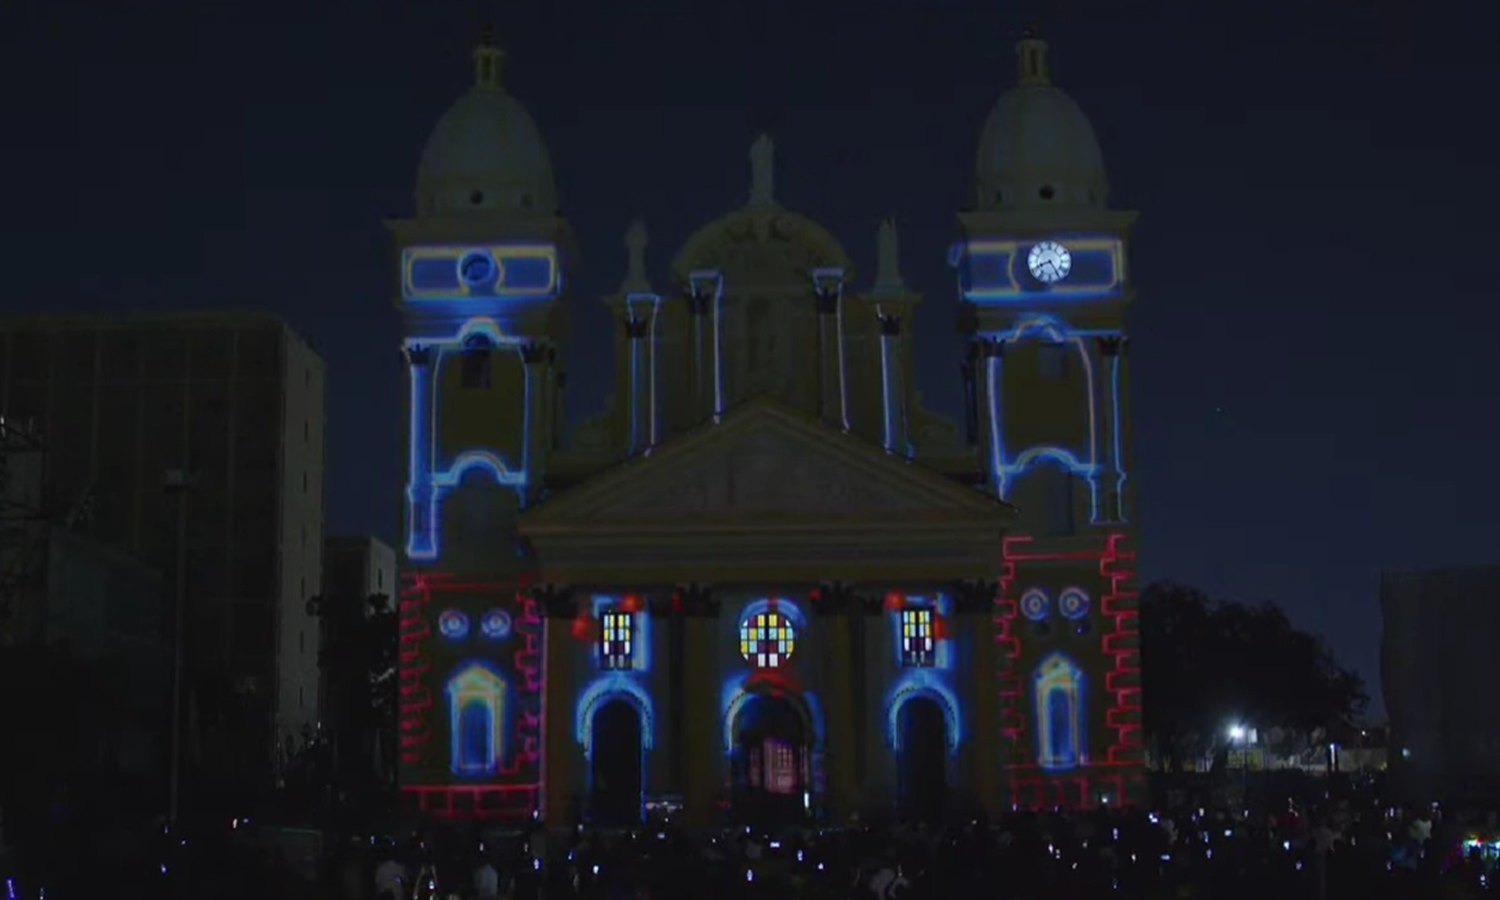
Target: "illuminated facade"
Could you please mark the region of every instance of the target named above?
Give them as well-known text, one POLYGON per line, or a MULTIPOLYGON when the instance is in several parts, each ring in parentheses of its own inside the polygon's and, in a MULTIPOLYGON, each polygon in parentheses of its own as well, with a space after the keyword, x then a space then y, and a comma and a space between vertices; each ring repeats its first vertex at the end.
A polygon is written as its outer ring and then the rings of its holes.
POLYGON ((1131 801, 1142 781, 1123 322, 1129 214, 1109 211, 1098 145, 1082 112, 1047 80, 1044 44, 1024 40, 1021 84, 999 101, 981 140, 978 199, 951 254, 972 351, 963 370, 968 432, 925 408, 913 387, 912 347, 904 328, 920 298, 901 279, 894 224, 879 228, 876 277, 861 290, 846 252, 828 231, 776 202, 770 139, 752 146, 749 202, 696 232, 678 252, 660 291, 647 274, 645 227, 630 228, 622 287, 604 300, 617 318, 614 395, 605 412, 565 435, 560 360, 573 250, 546 150, 529 115, 502 86, 498 49, 475 50, 476 85, 440 121, 421 158, 414 218, 390 223, 398 244, 407 382, 406 578, 401 608, 401 781, 410 805, 431 815, 637 821, 655 801, 680 806, 686 820, 832 818, 894 806, 911 815, 1131 801))

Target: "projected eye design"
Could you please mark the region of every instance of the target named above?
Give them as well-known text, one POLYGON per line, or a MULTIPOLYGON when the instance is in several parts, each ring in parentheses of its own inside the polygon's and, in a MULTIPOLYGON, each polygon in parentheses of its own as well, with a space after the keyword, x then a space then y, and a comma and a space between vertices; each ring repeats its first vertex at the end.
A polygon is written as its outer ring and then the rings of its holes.
POLYGON ((448 609, 441 614, 438 621, 439 632, 446 638, 453 640, 461 640, 469 634, 470 623, 468 617, 462 612, 456 609, 448 609))
POLYGON ((1090 606, 1089 596, 1080 588, 1068 588, 1061 595, 1058 603, 1060 613, 1070 620, 1080 620, 1088 614, 1090 606))
POLYGON ((505 611, 498 609, 492 609, 485 614, 481 621, 481 633, 486 639, 497 640, 504 639, 510 635, 512 630, 512 619, 505 611))
POLYGON ((1021 598, 1019 605, 1021 613, 1027 618, 1033 621, 1042 621, 1048 616, 1050 609, 1050 603, 1046 594, 1040 590, 1034 589, 1026 591, 1021 598))
POLYGON ((496 261, 488 252, 474 251, 463 256, 458 263, 459 278, 467 285, 474 286, 488 283, 494 280, 498 269, 496 261))
POLYGON ((1067 248, 1058 242, 1049 240, 1040 242, 1033 246, 1027 255, 1027 265, 1032 276, 1044 284, 1058 283, 1067 277, 1071 269, 1071 255, 1067 248))

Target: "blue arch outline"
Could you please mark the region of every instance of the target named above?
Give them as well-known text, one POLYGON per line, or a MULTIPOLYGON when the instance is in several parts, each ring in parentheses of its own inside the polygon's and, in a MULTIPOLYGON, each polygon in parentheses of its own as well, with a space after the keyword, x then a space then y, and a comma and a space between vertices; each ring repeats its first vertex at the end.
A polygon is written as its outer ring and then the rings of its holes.
MULTIPOLYGON (((721 708, 724 748, 727 755, 732 755, 735 749, 734 732, 736 719, 743 708, 750 700, 762 695, 760 691, 746 690, 745 685, 750 676, 731 678, 726 684, 722 693, 721 708)), ((821 753, 824 747, 825 737, 823 714, 816 695, 810 691, 804 690, 789 696, 793 706, 799 713, 812 734, 814 751, 821 753)))
POLYGON ((887 738, 889 746, 898 753, 902 752, 900 721, 900 710, 907 701, 918 698, 933 699, 943 711, 946 727, 946 741, 950 755, 956 754, 962 739, 962 721, 957 699, 949 687, 922 673, 914 673, 904 679, 893 689, 887 702, 887 738))
POLYGON ((488 660, 472 659, 459 664, 446 679, 444 690, 448 705, 450 752, 450 771, 459 778, 485 777, 495 773, 503 761, 509 736, 507 727, 509 714, 507 707, 511 694, 511 685, 504 673, 488 660), (484 678, 488 683, 498 686, 496 702, 485 704, 490 714, 493 745, 490 760, 486 766, 465 767, 461 764, 462 756, 460 731, 462 707, 456 703, 461 681, 476 676, 484 678))
POLYGON ((576 739, 591 762, 593 751, 593 718, 598 709, 612 700, 622 699, 631 704, 640 717, 643 753, 654 746, 654 709, 651 697, 634 680, 622 673, 616 672, 596 678, 579 696, 576 707, 575 718, 576 739))

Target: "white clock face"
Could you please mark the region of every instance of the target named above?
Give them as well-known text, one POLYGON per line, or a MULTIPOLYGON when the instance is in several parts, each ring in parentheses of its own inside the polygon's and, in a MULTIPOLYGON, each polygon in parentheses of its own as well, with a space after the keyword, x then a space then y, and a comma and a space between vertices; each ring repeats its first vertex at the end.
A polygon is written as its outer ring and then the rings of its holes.
POLYGON ((1055 241, 1047 240, 1035 244, 1028 253, 1027 262, 1031 275, 1044 284, 1051 284, 1062 281, 1071 271, 1071 255, 1067 248, 1055 241))

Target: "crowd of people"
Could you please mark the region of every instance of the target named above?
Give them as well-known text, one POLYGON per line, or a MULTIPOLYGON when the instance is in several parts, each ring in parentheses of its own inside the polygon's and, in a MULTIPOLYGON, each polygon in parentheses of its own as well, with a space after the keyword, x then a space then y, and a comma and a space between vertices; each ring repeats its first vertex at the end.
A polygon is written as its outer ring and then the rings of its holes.
MULTIPOLYGON (((1394 898, 1482 897, 1497 892, 1495 866, 1500 850, 1500 816, 1457 813, 1434 806, 1394 808, 1367 798, 1301 804, 1287 800, 1264 812, 1223 808, 1016 812, 992 822, 979 817, 941 826, 851 824, 838 828, 685 830, 666 823, 630 830, 603 830, 582 826, 550 832, 539 824, 503 833, 474 825, 431 827, 394 838, 364 835, 294 847, 268 840, 246 821, 164 839, 148 871, 78 866, 44 894, 51 899, 82 895, 80 887, 110 883, 127 896, 143 885, 156 897, 382 900, 542 900, 617 900, 780 897, 885 900, 969 896, 1038 900, 1042 898, 1394 898)), ((7 900, 42 896, 21 883, 7 881, 7 900)))

